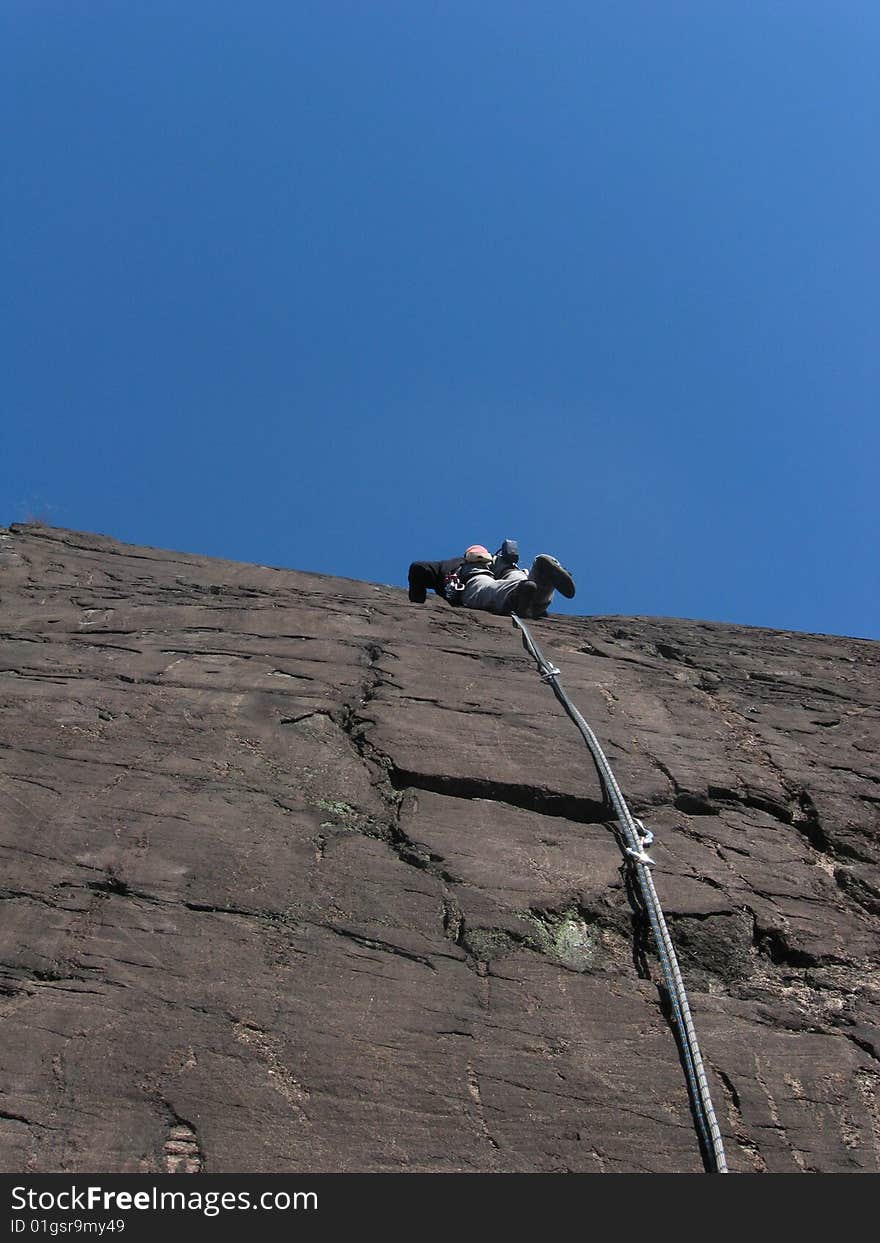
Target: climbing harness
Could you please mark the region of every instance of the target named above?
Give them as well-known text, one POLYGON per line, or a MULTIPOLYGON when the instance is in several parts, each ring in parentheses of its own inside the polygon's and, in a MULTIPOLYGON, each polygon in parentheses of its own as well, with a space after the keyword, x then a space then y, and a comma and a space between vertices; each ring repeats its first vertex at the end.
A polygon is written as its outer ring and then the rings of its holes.
POLYGON ((535 643, 527 627, 514 612, 512 620, 522 633, 523 645, 536 662, 542 681, 548 683, 559 701, 580 732, 593 758, 607 798, 613 809, 620 829, 625 857, 636 878, 657 948, 687 1079, 691 1105, 704 1151, 715 1173, 728 1173, 722 1140, 711 1099, 704 1067, 678 962, 651 874, 655 862, 646 852, 653 841, 653 834, 631 814, 608 761, 593 731, 571 701, 559 682, 560 670, 548 661, 535 643))
POLYGON ((461 564, 456 569, 448 573, 444 577, 442 585, 442 594, 449 604, 455 607, 460 605, 463 596, 465 585, 460 576, 461 564))

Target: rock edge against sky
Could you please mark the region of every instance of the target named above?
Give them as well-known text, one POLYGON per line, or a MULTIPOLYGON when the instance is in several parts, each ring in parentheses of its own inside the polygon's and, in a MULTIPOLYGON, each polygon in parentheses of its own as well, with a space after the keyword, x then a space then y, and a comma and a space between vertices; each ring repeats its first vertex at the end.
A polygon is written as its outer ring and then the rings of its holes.
MULTIPOLYGON (((403 589, 123 545, 105 537, 27 524, 0 530, 0 1012, 3 1021, 0 1167, 8 1171, 700 1171, 703 1166, 649 936, 633 907, 590 757, 503 617, 408 602, 403 589)), ((630 806, 655 832, 656 883, 679 954, 730 1166, 733 1171, 877 1171, 880 1167, 879 644, 866 641, 667 619, 552 616, 532 629, 606 749, 630 806)))

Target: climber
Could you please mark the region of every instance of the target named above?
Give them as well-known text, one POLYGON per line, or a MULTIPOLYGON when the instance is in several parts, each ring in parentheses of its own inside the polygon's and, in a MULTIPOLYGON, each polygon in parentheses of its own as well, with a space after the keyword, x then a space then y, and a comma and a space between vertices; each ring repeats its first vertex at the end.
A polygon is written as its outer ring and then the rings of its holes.
POLYGON ((573 578, 557 559, 547 554, 537 556, 528 572, 518 567, 519 552, 516 540, 506 540, 494 556, 482 545, 471 545, 462 557, 438 561, 414 561, 409 568, 409 600, 423 604, 429 587, 453 605, 507 615, 514 613, 522 617, 535 618, 545 616, 556 589, 568 599, 576 595, 573 578))

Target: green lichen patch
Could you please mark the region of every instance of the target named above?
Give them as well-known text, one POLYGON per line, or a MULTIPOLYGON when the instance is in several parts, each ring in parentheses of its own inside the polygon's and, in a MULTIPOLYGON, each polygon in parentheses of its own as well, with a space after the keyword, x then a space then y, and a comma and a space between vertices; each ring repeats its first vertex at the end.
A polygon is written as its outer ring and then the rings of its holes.
POLYGON ((562 912, 542 911, 531 911, 528 916, 535 929, 535 939, 541 951, 569 969, 580 972, 587 972, 595 969, 602 956, 602 932, 597 924, 589 921, 576 909, 568 909, 562 912))
POLYGON ((497 928, 476 928, 463 931, 460 937, 460 942, 465 950, 479 961, 488 962, 505 956, 522 947, 522 941, 505 930, 497 928))
POLYGON ((350 819, 356 816, 356 809, 346 802, 318 799, 316 806, 323 810, 332 814, 340 819, 350 819))

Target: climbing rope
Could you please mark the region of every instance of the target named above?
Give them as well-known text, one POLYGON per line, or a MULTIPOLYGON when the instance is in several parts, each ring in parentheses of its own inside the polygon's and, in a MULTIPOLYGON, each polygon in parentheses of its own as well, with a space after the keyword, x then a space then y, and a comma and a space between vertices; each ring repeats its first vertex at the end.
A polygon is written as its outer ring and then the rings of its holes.
POLYGON ((654 837, 630 812, 610 765, 593 731, 569 698, 559 682, 560 670, 548 661, 535 643, 528 629, 516 614, 511 614, 512 620, 522 633, 523 645, 535 661, 543 681, 549 684, 557 698, 580 732, 593 758, 607 797, 613 809, 620 829, 625 859, 635 875, 657 948, 687 1078, 691 1105, 704 1150, 715 1172, 728 1173, 722 1140, 711 1099, 704 1067, 679 965, 651 874, 654 862, 646 852, 654 837))

